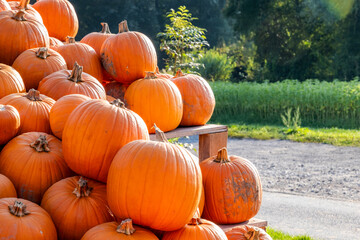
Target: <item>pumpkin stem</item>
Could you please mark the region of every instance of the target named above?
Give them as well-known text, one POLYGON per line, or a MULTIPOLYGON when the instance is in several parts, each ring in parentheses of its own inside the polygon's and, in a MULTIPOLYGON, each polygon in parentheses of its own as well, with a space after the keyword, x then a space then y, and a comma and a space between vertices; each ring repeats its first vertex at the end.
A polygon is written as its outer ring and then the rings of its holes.
POLYGON ((31 145, 30 143, 30 147, 34 148, 37 152, 49 152, 50 150, 50 148, 48 146, 48 142, 46 138, 46 135, 40 135, 38 139, 34 142, 31 145))
POLYGON ((28 9, 28 4, 30 4, 30 0, 21 0, 18 6, 16 7, 19 9, 23 9, 28 10, 29 8, 28 9))
POLYGON ((38 58, 45 59, 51 55, 49 54, 48 53, 48 48, 46 47, 42 47, 40 48, 36 51, 36 55, 38 58))
POLYGON ((184 75, 180 68, 179 68, 176 73, 175 77, 174 78, 180 77, 184 76, 184 75))
POLYGON ((72 81, 76 83, 83 82, 82 79, 83 66, 81 66, 76 62, 75 62, 71 75, 69 75, 68 80, 72 81))
POLYGON ((67 44, 74 43, 75 43, 75 38, 73 37, 67 36, 66 38, 66 42, 67 44))
POLYGON ((250 228, 249 231, 244 234, 244 237, 248 240, 260 240, 259 234, 260 236, 260 231, 258 229, 250 228))
POLYGON ((159 71, 159 67, 157 65, 156 68, 155 72, 158 74, 161 73, 159 71))
POLYGON ((125 20, 119 23, 119 33, 128 32, 129 32, 128 26, 127 24, 127 20, 125 20))
POLYGON ((32 90, 31 88, 25 96, 27 98, 32 101, 42 101, 40 97, 40 92, 32 88, 32 90))
POLYGON ((187 225, 195 225, 193 226, 199 225, 203 223, 201 219, 196 217, 194 217, 189 221, 191 222, 187 225))
POLYGON ((157 124, 154 124, 156 139, 156 141, 162 142, 166 142, 164 143, 168 142, 168 141, 163 131, 159 129, 156 125, 157 124))
POLYGON ((110 104, 120 108, 126 108, 125 105, 125 103, 119 99, 115 99, 115 100, 110 103, 110 104))
POLYGON ((27 20, 24 16, 26 12, 25 11, 24 9, 20 9, 17 13, 16 12, 12 18, 16 20, 17 21, 27 21, 27 20))
POLYGON ((102 25, 102 29, 100 33, 107 34, 111 34, 111 31, 110 31, 108 23, 104 22, 102 22, 101 25, 102 25))
POLYGON ((22 202, 19 200, 15 200, 14 205, 12 205, 8 206, 9 212, 15 216, 18 217, 22 217, 31 213, 26 210, 26 205, 22 202))
POLYGON ((218 152, 216 159, 213 161, 220 163, 226 163, 231 161, 229 160, 226 147, 223 148, 221 148, 218 152))
POLYGON ((145 71, 146 75, 144 79, 156 79, 157 77, 155 73, 150 71, 146 71, 146 73, 145 71))
POLYGON ((126 235, 130 235, 134 233, 136 231, 133 226, 132 221, 131 219, 126 219, 124 220, 123 220, 117 228, 116 230, 118 233, 122 233, 126 235))
POLYGON ((93 189, 93 188, 88 186, 88 181, 84 179, 82 178, 84 177, 80 177, 79 182, 78 180, 78 185, 73 192, 73 194, 75 194, 77 198, 86 197, 88 197, 93 189))

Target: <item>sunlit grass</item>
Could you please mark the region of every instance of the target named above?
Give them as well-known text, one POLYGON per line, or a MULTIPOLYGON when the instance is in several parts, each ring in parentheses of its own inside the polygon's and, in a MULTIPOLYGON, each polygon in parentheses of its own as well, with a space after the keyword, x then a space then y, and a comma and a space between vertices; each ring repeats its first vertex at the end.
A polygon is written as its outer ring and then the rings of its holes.
POLYGON ((273 229, 269 227, 267 228, 267 232, 273 239, 274 240, 315 240, 315 239, 305 235, 301 235, 295 236, 288 234, 278 230, 273 229))

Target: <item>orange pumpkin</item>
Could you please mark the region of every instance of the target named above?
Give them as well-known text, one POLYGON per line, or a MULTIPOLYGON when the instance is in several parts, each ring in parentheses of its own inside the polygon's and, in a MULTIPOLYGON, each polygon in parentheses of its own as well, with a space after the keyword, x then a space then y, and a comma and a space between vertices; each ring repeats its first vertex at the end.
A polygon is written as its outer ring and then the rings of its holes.
POLYGON ((259 174, 255 166, 249 161, 237 156, 232 156, 228 157, 226 147, 219 150, 218 155, 209 158, 200 163, 201 170, 203 175, 203 182, 205 193, 205 206, 203 214, 203 217, 220 224, 229 224, 243 222, 248 220, 257 214, 260 208, 262 197, 262 188, 259 174))
POLYGON ((115 98, 116 99, 120 99, 123 101, 125 101, 124 96, 126 91, 128 87, 128 86, 125 85, 121 83, 114 81, 113 82, 107 83, 104 88, 105 88, 106 94, 111 96, 115 98))
POLYGON ((150 231, 138 226, 133 226, 131 219, 126 219, 119 224, 115 222, 104 223, 93 228, 86 232, 86 234, 80 240, 105 240, 103 239, 110 240, 158 240, 158 238, 150 231))
POLYGON ((106 39, 107 40, 110 37, 114 35, 114 34, 111 33, 109 27, 107 23, 101 23, 102 27, 102 31, 100 32, 93 32, 88 34, 82 38, 80 42, 83 43, 87 44, 93 48, 96 52, 99 58, 100 58, 100 52, 102 45, 106 39))
POLYGON ((65 159, 69 167, 75 172, 79 174, 102 182, 106 182, 109 168, 112 161, 117 151, 129 142, 139 139, 144 139, 148 141, 149 137, 145 123, 137 114, 130 110, 126 109, 124 105, 119 99, 111 103, 105 100, 89 100, 79 105, 70 115, 65 125, 62 136, 63 142, 63 148, 65 159))
POLYGON ((39 47, 48 47, 49 43, 49 37, 48 33, 46 29, 42 23, 36 20, 30 18, 26 18, 24 9, 17 12, 10 10, 8 11, 1 11, 0 14, 0 58, 0 62, 5 64, 12 65, 17 56, 27 49, 39 47))
POLYGON ((132 219, 134 223, 140 225, 163 231, 172 231, 180 228, 190 221, 198 207, 201 195, 201 173, 199 168, 198 159, 184 148, 174 144, 167 142, 165 134, 157 129, 157 133, 158 141, 151 141, 137 140, 129 143, 120 149, 114 158, 109 171, 107 186, 107 193, 109 205, 115 216, 121 219, 128 217, 132 219))
POLYGON ((17 197, 16 190, 12 182, 4 175, 0 174, 0 199, 2 198, 17 197))
POLYGON ((28 93, 14 93, 0 99, 0 104, 7 105, 11 105, 17 109, 20 115, 20 128, 18 134, 35 131, 41 132, 50 133, 49 113, 51 108, 55 102, 53 99, 41 94, 38 90, 30 89, 28 93))
POLYGON ((51 108, 50 113, 50 123, 51 129, 54 135, 60 139, 62 139, 62 135, 65 124, 69 116, 76 107, 85 101, 90 100, 91 98, 81 94, 71 94, 60 98, 61 99, 57 100, 53 107, 51 108))
POLYGON ((39 91, 56 100, 66 95, 73 94, 82 94, 94 99, 106 99, 106 94, 104 88, 100 82, 89 74, 83 72, 83 67, 79 65, 75 62, 74 66, 72 71, 68 70, 61 70, 53 73, 49 75, 39 82, 39 91))
POLYGON ((84 72, 89 74, 95 78, 100 82, 102 81, 103 77, 102 72, 102 68, 101 63, 94 49, 88 45, 84 43, 80 43, 76 42, 74 38, 67 38, 66 44, 62 46, 58 46, 56 49, 64 58, 67 64, 68 69, 72 68, 76 62, 83 67, 84 72))
POLYGON ((148 37, 141 33, 133 31, 129 31, 126 20, 119 24, 119 33, 109 38, 104 42, 100 52, 101 54, 102 63, 107 72, 112 76, 112 78, 127 85, 138 79, 145 77, 145 71, 155 71, 157 64, 157 57, 154 45, 148 37))
POLYGON ((56 230, 51 218, 47 212, 36 204, 29 201, 23 199, 11 198, 0 198, 0 224, 1 228, 0 235, 0 239, 7 239, 26 240, 30 239, 45 240, 57 240, 56 230))
POLYGON ((77 35, 79 25, 77 16, 74 8, 72 4, 67 0, 42 0, 36 2, 32 7, 37 10, 40 14, 43 20, 45 26, 48 30, 50 36, 58 39, 65 42, 67 36, 74 37, 77 35))
POLYGON ((29 4, 30 2, 30 0, 22 0, 18 1, 10 1, 9 4, 11 9, 15 11, 22 9, 24 9, 26 13, 24 16, 27 19, 31 18, 40 22, 43 23, 43 21, 41 15, 29 4))
POLYGON ((35 132, 29 132, 16 137, 5 146, 0 155, 0 172, 8 177, 13 183, 17 191, 18 197, 26 199, 34 202, 40 204, 42 197, 47 189, 53 184, 62 179, 71 176, 72 172, 67 166, 63 158, 61 142, 53 136, 45 133, 35 132))
POLYGON ((15 93, 19 93, 24 92, 26 91, 25 86, 20 74, 13 68, 12 67, 5 64, 0 63, 0 81, 1 85, 0 92, 0 99, 10 94, 15 93))
POLYGON ((257 227, 245 225, 246 226, 243 226, 235 227, 225 231, 228 240, 272 240, 271 236, 266 233, 263 229, 257 227))
POLYGON ((6 143, 14 137, 15 137, 19 130, 20 126, 20 116, 17 110, 13 106, 9 105, 1 105, 0 103, 0 127, 1 125, 0 132, 0 145, 6 144, 6 143))
POLYGON ((11 8, 7 1, 5 0, 0 0, 0 11, 7 10, 11 10, 11 8))
POLYGON ((203 125, 207 123, 210 119, 214 110, 215 106, 215 98, 212 90, 210 86, 205 79, 197 75, 191 74, 187 74, 185 75, 179 70, 174 78, 172 79, 180 91, 182 96, 184 106, 182 119, 180 125, 184 126, 203 125))
POLYGON ((157 78, 153 72, 148 72, 145 78, 133 82, 128 88, 125 93, 125 101, 130 109, 139 114, 144 120, 150 133, 155 133, 154 123, 165 132, 170 131, 178 127, 182 118, 183 108, 181 94, 175 84, 163 78, 157 78))
POLYGON ((159 79, 160 78, 170 79, 174 77, 173 75, 165 73, 161 73, 160 74, 159 69, 160 68, 156 67, 156 75, 159 79))
POLYGON ((42 200, 41 206, 49 213, 53 220, 57 229, 59 240, 78 240, 90 229, 102 223, 113 221, 114 219, 110 210, 107 204, 106 195, 106 185, 89 179, 86 180, 79 176, 75 176, 61 180, 50 187, 46 192, 42 200))
POLYGON ((224 232, 220 227, 213 223, 207 220, 198 218, 192 218, 190 222, 182 228, 178 230, 172 232, 168 232, 164 233, 162 240, 188 240, 192 239, 201 240, 228 240, 224 232))
POLYGON ((50 48, 56 51, 57 49, 57 47, 65 45, 62 43, 64 42, 62 42, 56 38, 52 37, 49 37, 49 44, 50 48))
POLYGON ((32 88, 37 89, 40 81, 47 76, 52 73, 58 71, 67 69, 65 61, 61 55, 55 51, 51 49, 45 48, 33 48, 25 51, 19 55, 13 63, 13 67, 19 72, 22 77, 25 84, 26 89, 30 89, 32 88))

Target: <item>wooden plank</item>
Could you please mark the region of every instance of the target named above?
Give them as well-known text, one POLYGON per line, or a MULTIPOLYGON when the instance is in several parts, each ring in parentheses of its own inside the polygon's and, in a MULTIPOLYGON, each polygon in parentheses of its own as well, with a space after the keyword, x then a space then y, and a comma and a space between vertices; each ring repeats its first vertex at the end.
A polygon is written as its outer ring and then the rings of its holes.
POLYGON ((199 135, 199 160, 202 161, 208 158, 217 154, 218 150, 224 147, 227 147, 228 132, 226 131, 224 132, 220 132, 216 133, 206 134, 199 135))
POLYGON ((268 224, 269 223, 265 220, 257 219, 258 218, 253 218, 248 221, 247 221, 240 223, 236 224, 222 225, 218 225, 225 231, 230 231, 232 228, 240 226, 247 225, 253 226, 261 228, 266 231, 266 228, 268 224))
MULTIPOLYGON (((206 125, 200 126, 184 127, 180 127, 172 131, 168 132, 164 133, 168 139, 171 138, 189 136, 207 134, 223 132, 227 132, 227 126, 225 125, 208 124, 206 125)), ((150 134, 150 140, 155 140, 155 134, 150 134)))

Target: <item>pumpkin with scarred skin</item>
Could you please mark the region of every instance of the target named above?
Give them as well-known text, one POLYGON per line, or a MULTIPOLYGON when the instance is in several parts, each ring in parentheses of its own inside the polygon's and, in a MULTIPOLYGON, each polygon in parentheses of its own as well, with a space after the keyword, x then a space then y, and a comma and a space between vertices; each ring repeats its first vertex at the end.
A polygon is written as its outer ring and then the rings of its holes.
POLYGON ((271 236, 268 234, 262 229, 257 227, 246 225, 244 226, 240 226, 232 228, 228 230, 225 230, 226 235, 228 238, 228 240, 273 240, 271 236))

